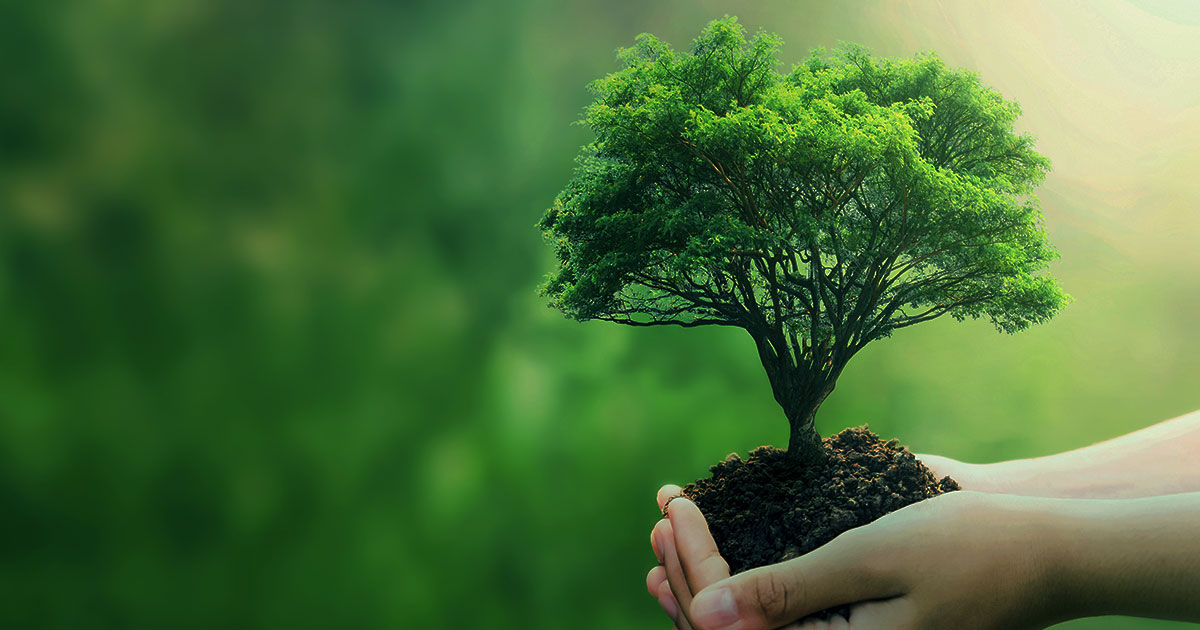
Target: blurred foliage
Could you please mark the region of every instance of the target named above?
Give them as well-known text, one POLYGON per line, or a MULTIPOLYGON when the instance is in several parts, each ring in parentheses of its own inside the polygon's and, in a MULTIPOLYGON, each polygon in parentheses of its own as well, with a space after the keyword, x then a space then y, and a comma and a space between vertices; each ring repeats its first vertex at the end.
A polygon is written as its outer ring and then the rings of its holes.
MULTIPOLYGON (((586 81, 614 69, 613 50, 647 30, 675 42, 730 8, 703 4, 445 3, 95 0, 48 3, 2 0, 0 9, 0 374, 0 627, 13 628, 163 627, 438 628, 665 627, 665 619, 644 591, 654 491, 661 482, 693 479, 726 453, 780 440, 786 430, 747 338, 728 331, 645 331, 565 321, 534 294, 552 260, 533 225, 566 177, 587 131, 570 125, 587 102, 586 81)), ((985 325, 931 326, 866 350, 824 407, 822 432, 865 422, 922 450, 977 460, 1036 455, 1100 440, 1192 409, 1198 360, 1196 254, 1176 239, 1196 235, 1176 189, 1155 189, 1153 219, 1178 231, 1122 233, 1124 213, 1095 213, 1109 193, 1085 179, 1051 180, 1043 197, 1049 232, 1063 254, 1061 279, 1078 301, 1059 321, 1014 338, 996 336, 985 325)), ((741 14, 749 25, 791 24, 782 34, 798 51, 842 37, 867 43, 885 54, 910 53, 910 43, 886 33, 922 33, 922 15, 897 22, 885 9, 853 18, 820 4, 773 3, 741 14)), ((1070 623, 1073 628, 1164 628, 1172 625, 1128 619, 1070 623)), ((1087 156, 1046 150, 1059 169, 1087 156)))

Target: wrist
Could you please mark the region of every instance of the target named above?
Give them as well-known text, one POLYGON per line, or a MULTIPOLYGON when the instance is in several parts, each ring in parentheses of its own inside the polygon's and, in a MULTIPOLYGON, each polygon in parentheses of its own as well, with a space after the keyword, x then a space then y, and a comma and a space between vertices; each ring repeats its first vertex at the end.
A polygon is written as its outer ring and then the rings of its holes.
POLYGON ((1195 523, 1200 522, 1200 493, 1179 494, 1129 499, 1069 499, 1056 501, 1061 507, 1061 517, 1056 520, 1057 549, 1055 553, 1062 611, 1072 618, 1113 614, 1193 621, 1200 621, 1200 601, 1196 600, 1194 588, 1200 565, 1200 547, 1195 544, 1195 523))
POLYGON ((1040 621, 1046 626, 1096 614, 1088 600, 1087 575, 1087 549, 1090 544, 1081 533, 1081 527, 1087 524, 1087 516, 1079 514, 1079 501, 1059 498, 1032 498, 1040 506, 1033 519, 1034 524, 1030 532, 1035 538, 1036 577, 1033 581, 1034 601, 1040 601, 1040 621))
POLYGON ((985 627, 1033 629, 1043 628, 1081 616, 1076 598, 1078 592, 1071 579, 1079 571, 1071 541, 1073 520, 1065 500, 1013 495, 964 492, 967 518, 955 525, 986 533, 971 545, 979 553, 964 563, 979 570, 980 581, 958 580, 956 588, 970 582, 978 608, 972 614, 999 622, 985 627), (991 600, 996 608, 989 608, 980 603, 991 600))

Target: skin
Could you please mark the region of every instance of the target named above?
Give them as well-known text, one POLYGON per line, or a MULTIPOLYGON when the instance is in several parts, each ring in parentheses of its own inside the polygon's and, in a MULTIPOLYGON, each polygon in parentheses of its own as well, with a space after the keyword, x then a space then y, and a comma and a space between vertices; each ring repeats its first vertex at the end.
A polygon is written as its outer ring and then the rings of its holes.
MULTIPOLYGON (((953 475, 966 489, 904 508, 857 529, 800 558, 730 576, 698 508, 684 497, 670 500, 667 518, 656 524, 651 539, 659 564, 647 575, 647 587, 671 617, 677 630, 802 628, 806 630, 844 629, 1041 628, 1075 617, 1118 614, 1200 621, 1200 602, 1191 586, 1200 583, 1200 541, 1193 535, 1200 518, 1200 469, 1185 455, 1200 447, 1200 411, 1107 442, 1050 457, 987 465, 968 464, 934 456, 919 456, 939 474, 953 475), (797 622, 812 613, 840 604, 852 604, 850 619, 797 622), (738 615, 723 621, 713 610, 727 592, 738 615)), ((658 492, 660 509, 681 489, 670 484, 658 492)))
POLYGON ((965 489, 1036 497, 1105 499, 1135 498, 1200 491, 1200 467, 1194 464, 1194 454, 1200 450, 1200 409, 1129 434, 1087 447, 1044 457, 987 464, 972 464, 934 455, 916 456, 939 476, 950 475, 965 489))

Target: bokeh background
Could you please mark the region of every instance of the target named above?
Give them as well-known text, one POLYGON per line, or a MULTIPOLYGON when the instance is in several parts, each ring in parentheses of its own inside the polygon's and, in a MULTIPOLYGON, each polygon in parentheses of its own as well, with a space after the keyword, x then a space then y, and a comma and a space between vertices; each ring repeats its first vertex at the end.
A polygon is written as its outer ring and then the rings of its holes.
MULTIPOLYGON (((930 2, 487 1, 2 0, 0 18, 0 624, 4 628, 666 628, 670 624, 644 590, 656 487, 697 478, 726 453, 786 442, 786 427, 748 338, 730 330, 651 330, 565 320, 534 293, 554 259, 533 225, 566 181, 589 130, 571 125, 589 99, 586 83, 616 69, 615 50, 646 30, 684 49, 707 21, 729 13, 784 37, 784 70, 816 47, 856 41, 887 57, 933 49, 953 65, 969 67, 1025 109, 1020 125, 1056 165, 1040 192, 1049 233, 1063 255, 1051 270, 1076 300, 1057 320, 1015 336, 1000 335, 985 322, 934 321, 877 343, 856 357, 818 417, 823 434, 864 423, 919 450, 980 462, 1043 455, 1100 441, 1200 407, 1200 176, 1200 4, 1187 1, 930 2)), ((1183 624, 1106 617, 1063 625, 1074 630, 1183 628, 1183 624)))

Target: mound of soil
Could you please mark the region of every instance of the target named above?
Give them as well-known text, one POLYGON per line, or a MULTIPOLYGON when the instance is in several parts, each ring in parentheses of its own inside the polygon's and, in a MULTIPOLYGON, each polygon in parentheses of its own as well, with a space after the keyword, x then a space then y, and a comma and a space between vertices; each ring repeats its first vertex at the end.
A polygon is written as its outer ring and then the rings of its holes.
POLYGON ((757 567, 776 563, 810 552, 845 531, 868 523, 894 510, 961 487, 950 477, 936 479, 933 473, 895 440, 884 441, 865 427, 847 429, 822 441, 827 457, 823 465, 799 466, 786 460, 786 451, 767 446, 753 450, 745 461, 735 453, 711 468, 712 476, 687 485, 682 492, 700 508, 721 553, 733 574, 757 567))

